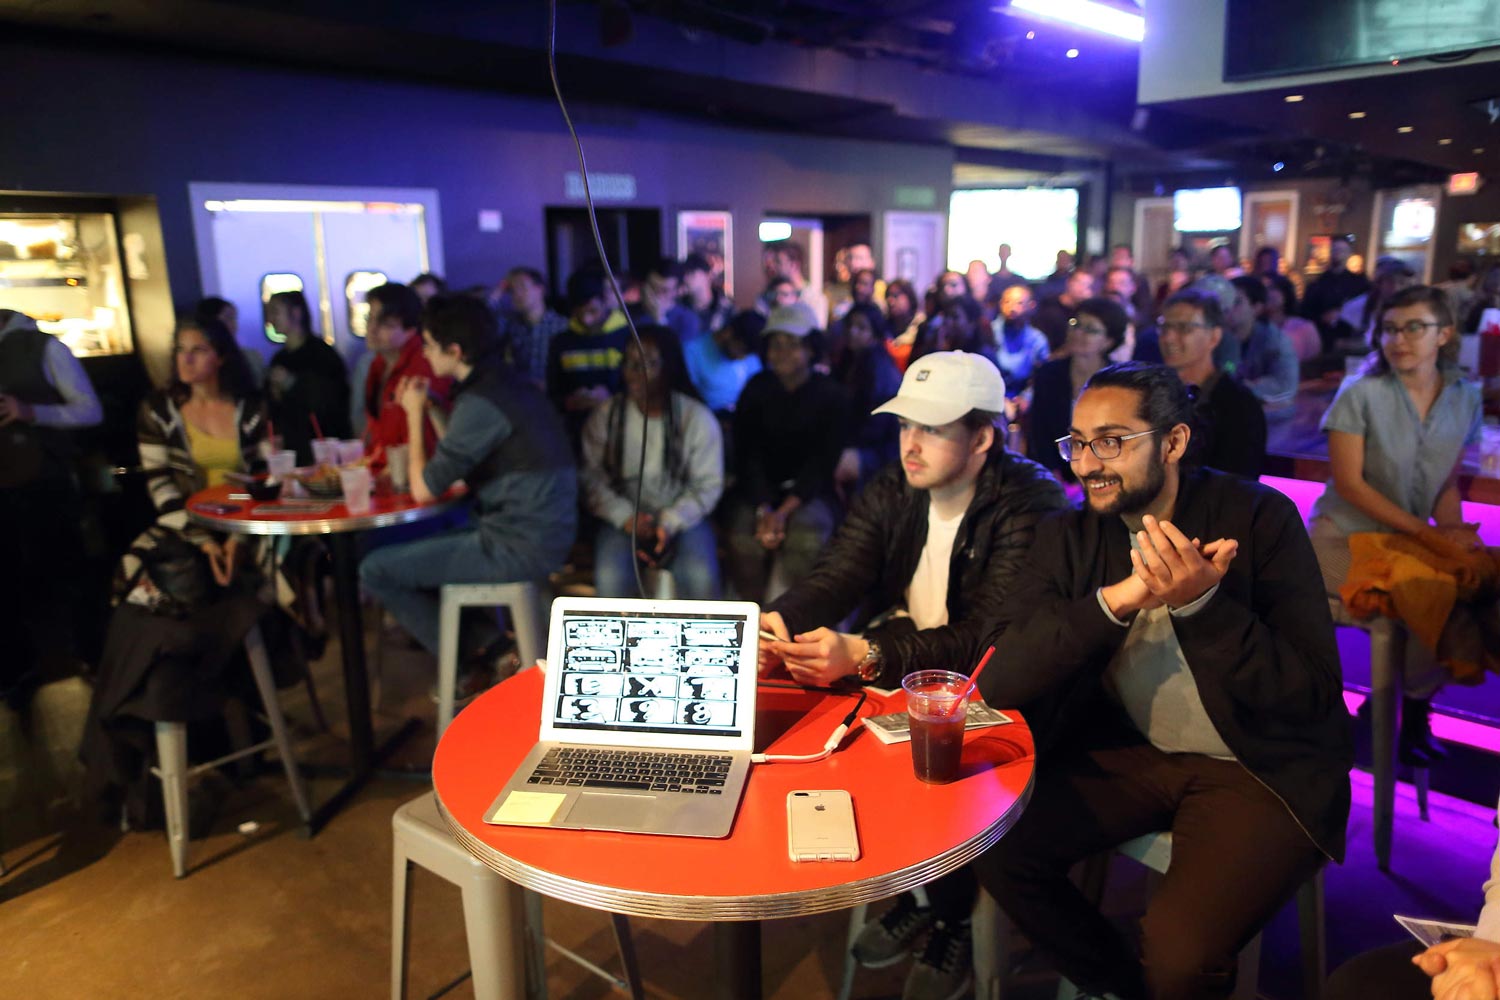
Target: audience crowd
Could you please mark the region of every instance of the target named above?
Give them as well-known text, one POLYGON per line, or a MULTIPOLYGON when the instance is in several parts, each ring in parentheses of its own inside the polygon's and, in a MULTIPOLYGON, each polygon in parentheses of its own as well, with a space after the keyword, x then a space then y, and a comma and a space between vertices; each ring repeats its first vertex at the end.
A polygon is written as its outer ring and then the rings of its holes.
MULTIPOLYGON (((183 502, 195 490, 262 467, 272 437, 308 465, 314 439, 361 432, 370 462, 426 502, 462 480, 472 503, 467 521, 373 538, 361 563, 361 583, 424 648, 437 650, 439 589, 447 582, 532 580, 590 565, 597 594, 625 597, 667 572, 678 597, 756 600, 764 607, 762 665, 819 687, 847 677, 894 687, 911 668, 963 660, 992 639, 1034 671, 990 670, 982 687, 990 703, 1026 707, 1043 755, 1054 755, 1019 826, 972 867, 903 897, 863 928, 853 952, 871 966, 918 951, 906 997, 955 997, 969 977, 968 914, 982 885, 1080 988, 1116 997, 1228 995, 1233 954, 1322 862, 1342 859, 1350 748, 1326 595, 1339 592, 1354 531, 1404 533, 1458 559, 1480 545, 1458 514, 1455 467, 1480 428, 1480 392, 1457 374, 1457 338, 1500 302, 1500 268, 1458 267, 1444 288, 1414 287, 1413 269, 1395 256, 1377 259, 1370 278, 1349 269, 1350 243, 1334 237, 1326 269, 1304 286, 1267 247, 1245 268, 1226 245, 1201 262, 1178 250, 1155 288, 1123 245, 1087 265, 1060 251, 1055 272, 1033 283, 1002 266, 942 272, 929 289, 879 275, 868 244, 840 249, 831 285, 813 286, 799 243, 767 244, 763 292, 738 311, 705 256, 651 261, 635 281, 591 263, 564 277, 516 265, 496 288, 451 294, 436 274, 368 291, 368 360, 352 377, 297 291, 271 296, 266 318, 280 346, 264 367, 234 343, 235 305, 208 298, 176 329, 172 383, 142 405, 138 439, 157 516, 121 566, 118 596, 128 624, 177 599, 148 572, 174 544, 202 554, 220 587, 239 581, 235 609, 264 582, 259 556, 185 522, 183 502), (1324 416, 1333 473, 1308 532, 1286 498, 1262 486, 1269 426, 1293 408, 1301 374, 1344 368, 1343 356, 1369 355, 1324 416), (1190 829, 1150 907, 1138 952, 1068 882, 1068 867, 1092 852, 1179 823, 1190 829)), ((5 464, 0 498, 68 498, 58 470, 78 379, 18 313, 0 313, 0 423, 35 429, 15 454, 36 461, 31 477, 5 464)), ((461 696, 495 683, 504 638, 492 617, 463 619, 461 696)), ((1447 676, 1432 658, 1408 676, 1402 759, 1430 760, 1425 706, 1447 676)), ((118 633, 106 694, 126 690, 142 644, 118 633)), ((127 785, 137 764, 106 740, 94 748, 111 781, 127 785)), ((1429 956, 1420 971, 1455 968, 1429 956)))

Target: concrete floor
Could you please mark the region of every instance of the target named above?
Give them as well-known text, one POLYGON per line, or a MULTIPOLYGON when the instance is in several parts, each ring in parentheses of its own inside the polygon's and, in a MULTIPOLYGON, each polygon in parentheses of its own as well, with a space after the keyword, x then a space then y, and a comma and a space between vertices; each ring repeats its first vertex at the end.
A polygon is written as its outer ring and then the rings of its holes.
MULTIPOLYGON (((69 810, 65 793, 79 776, 69 754, 88 694, 80 681, 47 692, 24 732, 19 720, 0 709, 0 847, 11 874, 0 878, 0 998, 157 997, 310 998, 378 996, 388 991, 390 952, 390 815, 426 787, 418 775, 377 779, 313 840, 301 837, 284 783, 273 772, 232 791, 210 837, 192 844, 188 878, 173 880, 165 840, 160 832, 120 833, 69 810), (237 832, 248 821, 259 825, 251 834, 237 832)), ((1334 965, 1360 949, 1400 939, 1391 911, 1472 920, 1495 836, 1490 811, 1437 796, 1434 824, 1417 823, 1408 788, 1398 804, 1396 875, 1380 876, 1370 854, 1368 780, 1356 772, 1350 863, 1328 873, 1329 954, 1334 965)), ((767 923, 763 934, 766 996, 786 1000, 833 996, 840 981, 845 913, 767 923)), ((410 996, 431 997, 463 973, 467 964, 458 890, 421 870, 415 874, 410 996)), ((712 933, 702 924, 632 920, 649 996, 697 999, 711 994, 712 933)), ((431 756, 434 707, 425 695, 434 673, 430 658, 388 635, 381 727, 414 713, 430 724, 394 763, 416 769, 431 756)), ((608 920, 602 913, 548 900, 548 934, 597 963, 618 969, 608 920)), ((1261 994, 1284 999, 1298 996, 1295 913, 1283 913, 1269 930, 1261 980, 1261 994)), ((336 737, 315 732, 304 689, 283 692, 304 762, 337 762, 343 750, 336 737)), ((603 997, 609 987, 556 954, 550 954, 547 979, 552 997, 603 997)), ((336 734, 342 724, 336 650, 331 648, 314 673, 336 734)), ((900 967, 858 974, 856 997, 899 997, 905 969, 900 967)), ((1009 996, 1052 997, 1055 980, 1033 955, 1009 996)), ((1111 908, 1128 908, 1140 881, 1137 868, 1112 882, 1111 908)), ((334 783, 313 781, 314 796, 326 795, 334 783)), ((473 996, 466 981, 447 996, 473 996)))

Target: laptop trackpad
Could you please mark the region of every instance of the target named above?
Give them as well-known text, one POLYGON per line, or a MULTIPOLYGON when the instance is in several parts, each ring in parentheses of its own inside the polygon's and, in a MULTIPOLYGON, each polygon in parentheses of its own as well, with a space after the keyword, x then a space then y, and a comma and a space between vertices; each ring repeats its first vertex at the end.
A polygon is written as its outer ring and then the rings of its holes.
POLYGON ((602 829, 615 829, 624 830, 646 828, 649 824, 649 820, 659 808, 656 796, 650 795, 592 792, 582 792, 566 815, 567 824, 602 829))

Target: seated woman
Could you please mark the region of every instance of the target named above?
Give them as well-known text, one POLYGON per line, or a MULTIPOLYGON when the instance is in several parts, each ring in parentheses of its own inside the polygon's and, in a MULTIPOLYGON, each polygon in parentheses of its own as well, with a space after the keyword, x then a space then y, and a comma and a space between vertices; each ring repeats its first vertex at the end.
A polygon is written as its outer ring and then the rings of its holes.
POLYGON ((236 659, 242 638, 266 608, 255 593, 255 580, 240 569, 242 553, 236 536, 225 537, 188 522, 186 505, 193 492, 223 483, 227 473, 251 471, 268 432, 264 406, 236 341, 221 322, 210 318, 181 321, 174 334, 174 369, 169 385, 143 401, 138 423, 139 451, 157 519, 132 545, 120 565, 116 591, 120 602, 110 623, 81 754, 101 795, 122 796, 131 825, 155 825, 157 798, 144 764, 150 759, 151 721, 199 721, 219 714, 225 697, 239 688, 227 667, 236 659))
POLYGON ((846 501, 851 500, 877 471, 897 458, 899 435, 898 420, 893 414, 871 414, 873 410, 896 394, 901 385, 901 375, 886 348, 888 332, 884 315, 874 304, 858 303, 850 308, 844 319, 846 337, 844 354, 834 368, 833 376, 845 389, 851 401, 850 433, 835 471, 835 482, 846 501))
MULTIPOLYGON (((1320 424, 1327 433, 1331 479, 1313 507, 1309 530, 1330 595, 1337 595, 1350 569, 1349 535, 1359 532, 1398 532, 1413 536, 1435 552, 1463 554, 1480 546, 1475 525, 1462 523, 1457 477, 1465 446, 1477 440, 1482 415, 1480 390, 1463 379, 1457 366, 1458 337, 1447 296, 1439 289, 1416 285, 1396 293, 1384 302, 1374 324, 1376 344, 1359 375, 1345 381, 1320 424)), ((1405 699, 1401 716, 1399 751, 1404 764, 1426 766, 1439 752, 1431 742, 1428 718, 1431 699, 1448 677, 1429 650, 1410 640, 1405 667, 1405 699)))
POLYGON ((716 600, 721 590, 715 538, 709 518, 723 491, 723 450, 719 422, 699 397, 688 377, 676 334, 662 326, 641 326, 639 347, 632 341, 625 349, 622 367, 625 390, 594 411, 583 428, 581 478, 588 510, 600 521, 595 538, 595 586, 600 597, 638 596, 633 564, 639 550, 643 564, 671 571, 679 598, 716 600), (645 461, 642 467, 643 423, 645 438, 645 461), (640 512, 635 511, 639 490, 640 512))
POLYGON ((1084 300, 1077 308, 1077 315, 1069 323, 1062 356, 1041 366, 1033 375, 1033 398, 1027 417, 1026 443, 1028 456, 1046 467, 1064 482, 1072 481, 1073 475, 1068 462, 1062 459, 1055 441, 1068 434, 1073 404, 1087 379, 1109 363, 1109 354, 1125 343, 1130 323, 1124 308, 1112 299, 1096 297, 1084 300))
POLYGON ((888 284, 885 297, 887 325, 891 335, 885 346, 899 372, 903 372, 908 365, 913 347, 920 329, 926 320, 926 315, 917 308, 918 296, 911 282, 905 279, 895 279, 888 284))

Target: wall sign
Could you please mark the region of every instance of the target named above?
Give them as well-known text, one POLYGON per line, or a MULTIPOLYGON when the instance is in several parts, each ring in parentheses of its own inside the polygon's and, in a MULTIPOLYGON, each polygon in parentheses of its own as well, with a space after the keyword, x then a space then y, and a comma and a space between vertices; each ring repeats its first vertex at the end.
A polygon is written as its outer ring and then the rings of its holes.
MULTIPOLYGON (((589 176, 589 187, 595 201, 633 201, 637 196, 636 178, 632 174, 600 173, 591 172, 589 176)), ((564 174, 565 195, 569 200, 585 200, 585 189, 581 173, 577 171, 569 171, 564 174)))

